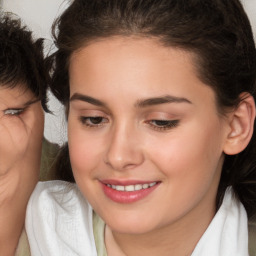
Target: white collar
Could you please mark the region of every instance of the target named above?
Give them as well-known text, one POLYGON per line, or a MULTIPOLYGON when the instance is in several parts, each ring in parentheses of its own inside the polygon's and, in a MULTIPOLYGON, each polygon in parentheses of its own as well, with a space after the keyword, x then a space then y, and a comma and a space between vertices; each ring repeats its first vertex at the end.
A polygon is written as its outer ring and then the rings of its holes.
POLYGON ((226 191, 222 204, 206 231, 199 241, 193 252, 191 256, 249 256, 248 251, 248 224, 247 215, 244 207, 240 201, 236 198, 233 191, 230 186, 226 191))

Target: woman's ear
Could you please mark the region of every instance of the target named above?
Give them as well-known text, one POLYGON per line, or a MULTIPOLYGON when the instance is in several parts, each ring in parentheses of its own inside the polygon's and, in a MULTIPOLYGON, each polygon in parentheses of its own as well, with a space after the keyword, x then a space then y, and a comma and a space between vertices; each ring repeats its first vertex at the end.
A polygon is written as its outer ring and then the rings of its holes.
POLYGON ((251 94, 247 93, 242 93, 240 96, 241 101, 236 109, 230 113, 229 118, 229 124, 230 128, 226 140, 224 147, 224 153, 228 155, 234 155, 239 153, 245 149, 249 143, 251 139, 253 133, 255 117, 255 103, 254 99, 251 94))

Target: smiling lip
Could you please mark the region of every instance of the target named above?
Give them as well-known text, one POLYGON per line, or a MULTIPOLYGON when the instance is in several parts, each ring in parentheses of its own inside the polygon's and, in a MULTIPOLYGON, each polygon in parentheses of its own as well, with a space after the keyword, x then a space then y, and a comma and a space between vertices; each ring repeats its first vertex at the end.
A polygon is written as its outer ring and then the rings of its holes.
POLYGON ((103 190, 103 191, 108 198, 115 202, 120 203, 132 203, 142 199, 149 195, 152 192, 157 188, 160 183, 156 181, 152 182, 142 181, 125 181, 120 182, 120 181, 109 180, 105 180, 101 182, 103 190))

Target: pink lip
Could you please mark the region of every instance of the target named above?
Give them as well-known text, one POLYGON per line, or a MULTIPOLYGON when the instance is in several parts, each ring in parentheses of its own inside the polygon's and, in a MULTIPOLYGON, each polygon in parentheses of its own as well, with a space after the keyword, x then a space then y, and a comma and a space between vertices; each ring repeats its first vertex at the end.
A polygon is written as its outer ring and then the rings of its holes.
POLYGON ((127 203, 132 203, 140 200, 146 197, 150 194, 158 187, 160 183, 158 182, 155 186, 147 188, 148 189, 143 189, 135 191, 127 192, 129 191, 118 191, 112 188, 107 186, 106 184, 117 185, 123 185, 121 186, 140 184, 148 184, 152 182, 130 181, 132 180, 126 181, 106 180, 103 181, 101 181, 101 183, 103 190, 104 194, 110 199, 115 202, 120 203, 126 204, 127 203))

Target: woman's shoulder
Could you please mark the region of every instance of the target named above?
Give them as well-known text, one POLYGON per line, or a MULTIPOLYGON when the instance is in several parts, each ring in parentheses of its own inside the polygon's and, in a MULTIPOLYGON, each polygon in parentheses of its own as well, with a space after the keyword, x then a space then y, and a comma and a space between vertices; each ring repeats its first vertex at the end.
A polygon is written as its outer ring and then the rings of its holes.
POLYGON ((93 234, 93 212, 91 207, 88 202, 84 199, 76 185, 74 184, 62 181, 50 181, 48 182, 39 182, 36 187, 29 201, 26 217, 26 227, 32 255, 43 255, 40 253, 44 251, 44 255, 84 255, 84 252, 88 252, 89 256, 97 255, 95 245, 93 234))

